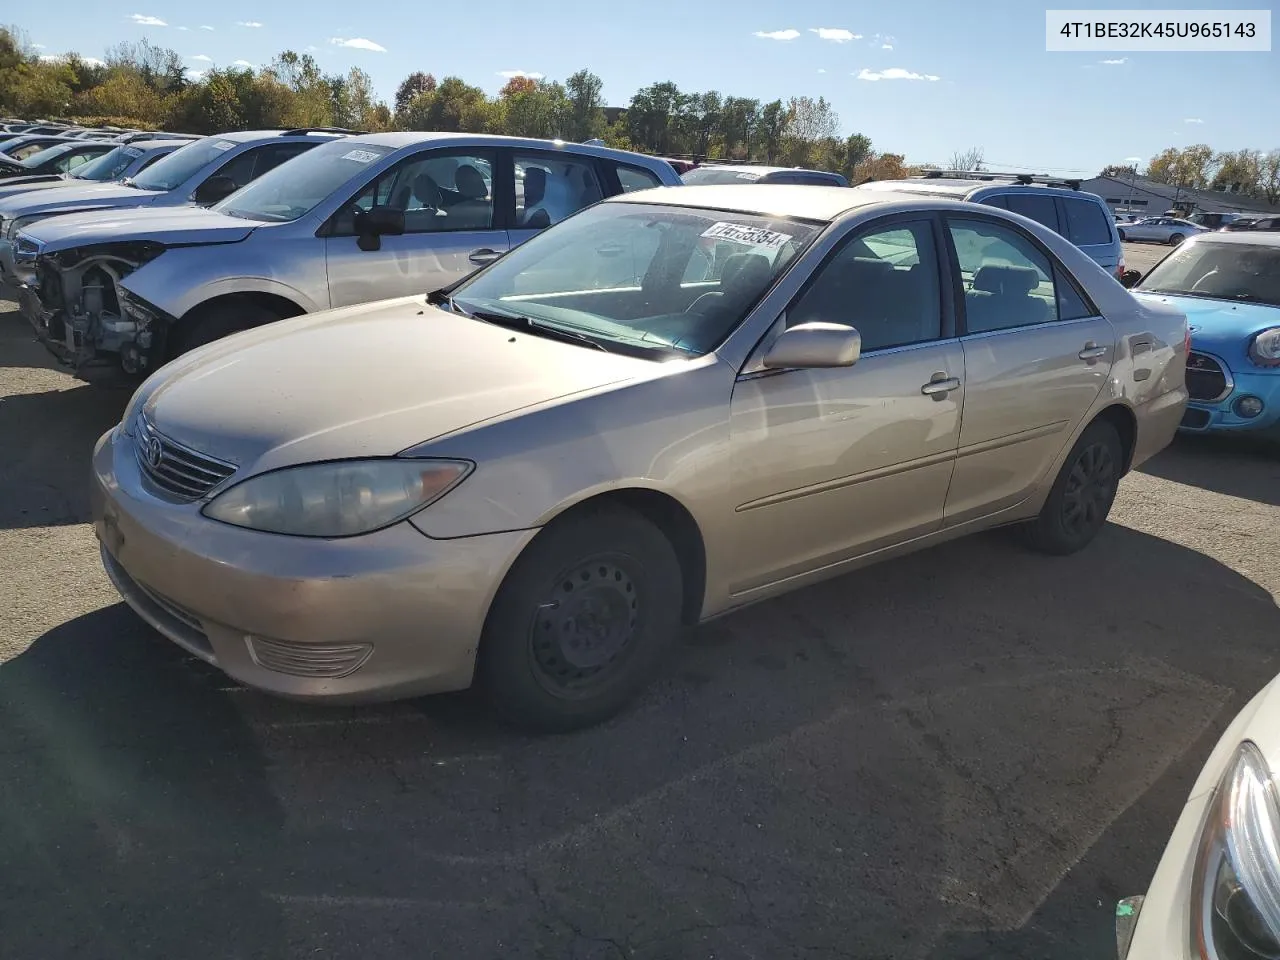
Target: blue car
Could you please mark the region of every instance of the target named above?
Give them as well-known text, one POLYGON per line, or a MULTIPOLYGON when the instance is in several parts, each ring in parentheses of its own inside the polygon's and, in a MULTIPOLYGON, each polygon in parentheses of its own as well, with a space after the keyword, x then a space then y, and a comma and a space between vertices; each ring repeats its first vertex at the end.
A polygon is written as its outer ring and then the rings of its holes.
POLYGON ((1190 322, 1191 346, 1185 377, 1190 400, 1180 427, 1186 432, 1265 433, 1280 439, 1280 234, 1213 232, 1191 238, 1153 268, 1131 291, 1141 299, 1166 304, 1185 314, 1190 322))

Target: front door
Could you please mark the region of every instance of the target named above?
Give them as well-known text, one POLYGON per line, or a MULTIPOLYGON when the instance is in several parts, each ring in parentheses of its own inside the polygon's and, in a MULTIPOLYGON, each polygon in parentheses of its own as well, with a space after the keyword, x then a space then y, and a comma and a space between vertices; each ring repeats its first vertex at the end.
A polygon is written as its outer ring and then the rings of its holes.
POLYGON ((965 376, 962 351, 943 317, 937 224, 931 219, 890 218, 862 228, 830 255, 786 311, 785 324, 822 321, 854 325, 863 337, 862 357, 852 367, 762 371, 753 357, 735 384, 731 405, 732 479, 736 532, 731 591, 736 595, 939 529, 959 435, 965 376))
POLYGON ((452 283, 494 259, 509 248, 508 234, 495 214, 494 179, 498 166, 494 151, 468 148, 459 150, 428 149, 403 159, 361 190, 333 219, 325 243, 331 307, 336 307, 382 299, 427 293, 452 283), (379 237, 379 250, 360 250, 354 227, 356 209, 367 211, 377 204, 404 212, 405 234, 379 237))
POLYGON ((965 301, 962 342, 966 375, 965 406, 955 470, 946 507, 946 524, 951 525, 993 513, 1024 500, 1041 480, 1106 383, 1115 354, 1115 332, 1038 242, 1009 223, 949 216, 946 229, 955 249, 965 301))

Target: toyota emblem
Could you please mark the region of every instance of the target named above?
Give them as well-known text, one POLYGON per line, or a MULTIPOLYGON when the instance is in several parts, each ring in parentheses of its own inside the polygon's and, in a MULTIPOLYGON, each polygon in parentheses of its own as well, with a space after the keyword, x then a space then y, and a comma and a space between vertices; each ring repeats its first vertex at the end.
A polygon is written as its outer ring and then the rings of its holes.
POLYGON ((160 440, 153 436, 146 439, 145 450, 145 456, 147 464, 154 469, 159 467, 163 454, 162 446, 160 440))

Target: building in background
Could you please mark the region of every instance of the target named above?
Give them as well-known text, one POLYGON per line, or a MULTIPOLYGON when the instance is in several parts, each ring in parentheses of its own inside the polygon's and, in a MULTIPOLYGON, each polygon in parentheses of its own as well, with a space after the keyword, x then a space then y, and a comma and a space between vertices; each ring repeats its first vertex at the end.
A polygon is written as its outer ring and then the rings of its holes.
POLYGON ((1204 190, 1192 190, 1149 180, 1139 175, 1134 177, 1098 177, 1081 182, 1081 189, 1099 195, 1115 213, 1130 213, 1149 216, 1161 216, 1178 207, 1186 214, 1199 212, 1210 213, 1233 213, 1259 216, 1280 214, 1280 206, 1268 204, 1262 200, 1224 191, 1204 190))

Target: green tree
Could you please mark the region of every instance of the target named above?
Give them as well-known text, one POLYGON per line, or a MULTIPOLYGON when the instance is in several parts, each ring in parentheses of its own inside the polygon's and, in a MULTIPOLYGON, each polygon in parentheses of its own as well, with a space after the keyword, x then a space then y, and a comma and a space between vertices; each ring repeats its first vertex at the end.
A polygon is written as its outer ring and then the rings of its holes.
POLYGON ((1258 191, 1268 204, 1274 205, 1280 202, 1280 148, 1269 152, 1261 157, 1259 163, 1260 173, 1258 183, 1258 191))
POLYGON ((396 91, 394 99, 394 111, 398 115, 405 111, 411 101, 421 94, 434 91, 438 85, 433 74, 417 71, 412 73, 401 82, 396 91))
POLYGON ((787 110, 779 99, 761 106, 759 120, 756 126, 758 145, 752 156, 761 156, 768 163, 774 163, 779 157, 789 120, 787 110))
POLYGON ((603 96, 603 83, 600 77, 585 69, 581 69, 570 76, 565 82, 565 90, 568 101, 568 114, 566 120, 565 138, 577 142, 581 142, 602 136, 606 126, 603 96))

